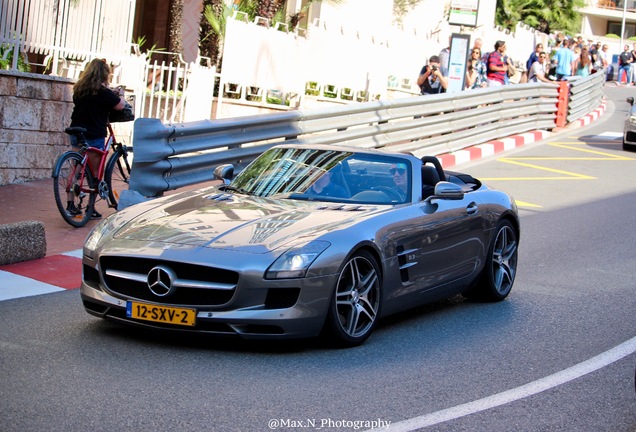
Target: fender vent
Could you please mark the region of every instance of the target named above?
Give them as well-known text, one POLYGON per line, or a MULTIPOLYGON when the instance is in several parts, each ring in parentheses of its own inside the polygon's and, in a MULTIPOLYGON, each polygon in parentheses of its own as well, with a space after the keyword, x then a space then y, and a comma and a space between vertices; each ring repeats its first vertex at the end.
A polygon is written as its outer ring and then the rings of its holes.
POLYGON ((232 195, 228 194, 215 194, 213 195, 208 196, 205 198, 209 200, 220 201, 233 201, 233 199, 232 195))
POLYGON ((338 204, 336 205, 327 205, 318 207, 317 210, 321 210, 342 211, 364 211, 368 209, 368 206, 362 205, 348 205, 338 204))

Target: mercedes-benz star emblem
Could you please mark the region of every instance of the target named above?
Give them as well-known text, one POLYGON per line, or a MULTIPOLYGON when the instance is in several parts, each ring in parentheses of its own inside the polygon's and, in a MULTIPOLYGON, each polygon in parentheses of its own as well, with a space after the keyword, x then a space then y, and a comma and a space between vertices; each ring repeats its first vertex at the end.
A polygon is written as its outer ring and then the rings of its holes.
POLYGON ((157 296, 162 297, 172 294, 176 277, 175 273, 169 268, 162 266, 156 266, 149 271, 147 278, 147 284, 151 292, 157 296))

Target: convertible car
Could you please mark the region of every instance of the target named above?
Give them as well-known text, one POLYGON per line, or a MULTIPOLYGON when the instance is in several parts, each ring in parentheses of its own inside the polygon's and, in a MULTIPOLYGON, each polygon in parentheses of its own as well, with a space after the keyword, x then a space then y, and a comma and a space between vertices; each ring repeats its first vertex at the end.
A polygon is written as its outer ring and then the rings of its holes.
POLYGON ((622 145, 623 150, 628 151, 636 151, 636 106, 634 106, 634 97, 629 97, 625 100, 630 104, 630 108, 624 122, 624 127, 622 145))
POLYGON ((323 335, 338 346, 358 346, 369 337, 380 318, 421 304, 460 294, 483 301, 502 301, 510 293, 516 274, 520 230, 516 204, 508 194, 491 189, 470 175, 443 170, 437 158, 365 149, 334 146, 278 145, 266 151, 234 177, 231 164, 215 168, 216 185, 144 202, 125 209, 100 222, 87 237, 83 251, 83 275, 81 297, 86 311, 92 315, 148 328, 242 336, 246 338, 296 338, 323 335))

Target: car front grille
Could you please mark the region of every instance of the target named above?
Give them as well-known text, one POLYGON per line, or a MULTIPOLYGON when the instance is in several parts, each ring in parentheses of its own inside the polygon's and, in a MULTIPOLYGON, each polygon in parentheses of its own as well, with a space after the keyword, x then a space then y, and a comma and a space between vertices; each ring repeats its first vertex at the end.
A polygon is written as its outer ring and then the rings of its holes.
POLYGON ((140 258, 126 257, 102 256, 100 260, 100 268, 107 290, 116 296, 160 303, 200 306, 215 306, 224 304, 229 302, 234 294, 239 277, 237 272, 186 263, 140 258), (170 270, 174 275, 176 280, 181 281, 171 294, 163 296, 157 295, 150 290, 147 280, 149 272, 158 266, 170 270))

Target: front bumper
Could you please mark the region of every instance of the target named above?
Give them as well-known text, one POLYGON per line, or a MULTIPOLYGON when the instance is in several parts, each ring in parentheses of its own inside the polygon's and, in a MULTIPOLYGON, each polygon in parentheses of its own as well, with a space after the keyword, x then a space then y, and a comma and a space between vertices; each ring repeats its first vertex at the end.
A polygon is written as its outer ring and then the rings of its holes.
MULTIPOLYGON (((237 335, 247 339, 258 339, 299 338, 312 337, 319 334, 324 323, 328 307, 328 299, 324 298, 318 299, 311 305, 302 304, 300 300, 291 307, 283 309, 274 309, 264 310, 256 308, 239 310, 207 310, 197 309, 195 326, 187 327, 140 320, 127 317, 126 312, 127 300, 118 298, 98 289, 93 288, 83 283, 80 290, 83 304, 88 313, 95 316, 139 327, 191 333, 203 333, 223 335, 237 335)), ((187 305, 167 305, 162 303, 157 306, 191 307, 187 305)))
MULTIPOLYGON (((209 263, 184 264, 184 259, 177 260, 134 256, 116 256, 115 260, 107 258, 101 262, 108 267, 100 269, 96 261, 85 255, 83 261, 83 273, 80 291, 83 304, 87 312, 92 315, 134 326, 183 332, 241 336, 245 338, 297 338, 312 337, 319 334, 323 326, 337 278, 337 274, 321 274, 306 278, 269 280, 263 278, 263 267, 253 262, 231 272, 208 267, 209 263), (127 304, 130 300, 136 302, 161 308, 188 308, 196 310, 195 326, 186 326, 127 317, 127 304), (152 293, 143 277, 155 263, 175 271, 179 278, 199 278, 195 281, 189 280, 191 287, 178 287, 174 293, 161 297, 152 293), (206 280, 206 275, 229 273, 239 275, 229 283, 221 284, 234 287, 215 289, 216 283, 206 280)), ((223 281, 228 282, 231 277, 226 274, 223 281)), ((230 261, 239 259, 225 256, 230 261)))

